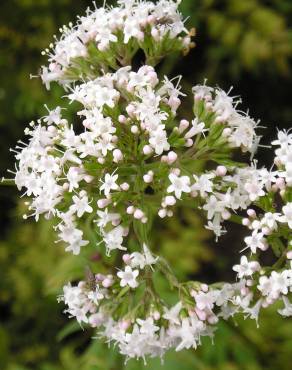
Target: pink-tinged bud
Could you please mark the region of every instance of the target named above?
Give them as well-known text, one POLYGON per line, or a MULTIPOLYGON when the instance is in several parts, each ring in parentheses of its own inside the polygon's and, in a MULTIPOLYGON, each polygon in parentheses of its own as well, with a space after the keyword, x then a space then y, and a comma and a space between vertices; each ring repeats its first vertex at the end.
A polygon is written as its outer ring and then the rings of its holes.
POLYGON ((139 129, 137 125, 133 125, 131 128, 131 132, 136 135, 137 134, 139 133, 139 129))
POLYGON ((168 163, 168 157, 165 155, 164 154, 161 158, 161 162, 164 163, 168 163))
POLYGON ((179 133, 181 133, 186 130, 189 126, 189 122, 186 120, 184 119, 180 121, 180 124, 178 129, 179 131, 179 133))
POLYGON ((241 294, 244 296, 248 294, 249 293, 249 289, 246 287, 244 287, 240 289, 241 294))
POLYGON ((226 210, 225 209, 222 213, 222 217, 224 220, 228 220, 231 216, 230 212, 226 210))
POLYGON ((111 224, 114 226, 118 226, 120 223, 120 218, 118 218, 113 220, 112 219, 111 224))
POLYGON ((130 187, 130 185, 126 182, 125 182, 121 184, 120 187, 123 191, 128 191, 130 187))
POLYGON ((274 160, 275 165, 278 167, 282 165, 282 163, 280 159, 281 158, 276 157, 274 160))
POLYGON ((126 88, 128 92, 133 93, 134 91, 134 86, 133 86, 129 84, 128 84, 126 88))
POLYGON ((173 215, 173 211, 171 210, 167 210, 167 217, 172 217, 173 215))
POLYGON ((215 119, 215 123, 222 123, 224 121, 223 117, 219 115, 219 117, 218 115, 215 119))
POLYGON ((131 104, 129 104, 126 108, 126 110, 129 116, 133 116, 133 115, 135 111, 135 106, 131 104))
POLYGON ((123 158, 123 155, 120 149, 115 149, 113 152, 113 159, 115 163, 116 163, 120 162, 123 158))
POLYGON ((242 225, 247 226, 251 225, 250 224, 250 220, 247 218, 243 218, 242 221, 242 225))
POLYGON ((257 220, 253 220, 251 225, 253 229, 259 229, 261 225, 259 221, 257 220))
POLYGON ((158 83, 158 79, 157 74, 155 71, 150 71, 148 74, 148 76, 152 84, 155 85, 158 83))
POLYGON ((151 155, 153 153, 153 149, 150 145, 146 145, 143 147, 143 151, 144 155, 151 155))
POLYGON ((102 282, 105 278, 106 277, 102 274, 99 273, 95 275, 95 280, 98 282, 102 282))
POLYGON ((142 210, 138 209, 135 210, 133 215, 135 219, 142 219, 144 216, 144 214, 142 210))
POLYGON ((153 37, 155 41, 159 41, 160 35, 159 36, 159 32, 156 28, 152 28, 151 31, 151 36, 153 37))
POLYGON ((262 247, 260 248, 262 251, 266 251, 269 247, 268 243, 266 242, 265 241, 262 245, 262 247))
POLYGON ((188 36, 187 36, 183 38, 183 46, 187 48, 187 46, 188 48, 191 42, 191 38, 188 36))
POLYGON ((256 217, 256 213, 254 209, 248 209, 247 212, 248 216, 252 218, 255 218, 256 217))
POLYGON ((168 102, 169 106, 173 109, 172 110, 176 111, 181 104, 181 100, 177 97, 170 97, 169 101, 168 102))
POLYGON ((154 320, 159 320, 161 316, 159 312, 160 311, 154 311, 152 315, 154 320))
POLYGON ((186 140, 185 147, 191 147, 193 144, 193 140, 190 138, 186 140))
POLYGON ((287 256, 288 259, 292 259, 292 251, 288 251, 286 256, 287 256))
POLYGON ((125 264, 129 264, 131 261, 131 256, 128 254, 124 254, 122 257, 123 261, 125 264))
POLYGON ((136 38, 140 41, 143 41, 144 39, 144 33, 141 31, 140 31, 136 34, 136 38))
POLYGON ((149 15, 147 18, 147 22, 151 24, 152 23, 155 21, 155 16, 153 15, 149 15))
POLYGON ((206 102, 205 106, 206 110, 211 111, 213 107, 213 103, 211 102, 206 102))
POLYGON ((176 200, 174 196, 166 196, 164 201, 167 207, 168 206, 172 206, 176 204, 176 200))
POLYGON ((164 209, 160 209, 158 212, 158 216, 161 218, 165 218, 167 213, 168 212, 164 209))
POLYGON ((97 202, 97 206, 102 209, 106 207, 111 203, 111 199, 99 199, 97 202))
POLYGON ((131 323, 130 320, 121 320, 123 321, 119 322, 119 325, 120 329, 124 330, 125 331, 128 329, 131 323))
POLYGON ((129 206, 128 208, 127 206, 126 213, 131 215, 132 214, 136 211, 135 210, 134 206, 129 206))
POLYGON ((113 280, 107 277, 102 281, 102 286, 106 288, 108 288, 113 285, 113 280))
POLYGON ((247 280, 246 281, 246 285, 249 287, 253 286, 254 283, 253 280, 249 279, 247 280))
POLYGON ((62 187, 64 190, 68 190, 69 188, 69 183, 65 182, 62 186, 62 187))
POLYGON ((127 237, 129 233, 129 227, 124 227, 123 230, 123 237, 127 237))
POLYGON ((86 175, 85 174, 84 179, 86 183, 91 183, 94 179, 94 177, 89 175, 86 175))
POLYGON ((168 164, 170 164, 174 163, 177 159, 178 156, 177 155, 174 151, 170 151, 167 156, 168 158, 168 164))
POLYGON ((171 173, 176 174, 174 175, 179 176, 181 172, 179 168, 173 168, 171 171, 171 173))
POLYGON ((144 182, 147 183, 147 184, 152 182, 153 180, 153 176, 148 175, 150 174, 145 174, 143 177, 144 182))
POLYGON ((120 115, 118 118, 119 123, 125 124, 127 120, 127 119, 124 115, 120 115))
POLYGON ((284 190, 286 186, 285 181, 283 178, 279 178, 276 180, 276 184, 280 190, 284 190))
POLYGON ((97 161, 98 161, 99 164, 104 164, 105 163, 105 159, 103 157, 99 157, 97 161))
POLYGON ((221 177, 225 176, 227 172, 227 168, 224 166, 218 166, 216 169, 216 175, 221 177))
POLYGON ((207 284, 202 284, 200 288, 202 291, 206 293, 207 291, 208 293, 209 288, 207 284))
POLYGON ((145 224, 148 222, 148 218, 144 216, 141 220, 142 223, 145 224))

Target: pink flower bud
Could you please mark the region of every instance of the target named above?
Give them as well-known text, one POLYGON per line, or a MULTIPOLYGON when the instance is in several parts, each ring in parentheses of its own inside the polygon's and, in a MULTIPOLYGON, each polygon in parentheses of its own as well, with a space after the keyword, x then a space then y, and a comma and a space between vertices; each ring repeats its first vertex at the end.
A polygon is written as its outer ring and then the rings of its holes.
POLYGON ((137 134, 139 133, 139 129, 137 125, 133 125, 131 128, 131 132, 136 135, 137 134))
POLYGON ((227 172, 227 168, 224 166, 218 166, 216 169, 216 175, 221 177, 225 176, 227 172))
POLYGON ((133 215, 135 219, 142 219, 144 216, 144 214, 142 210, 138 209, 135 210, 133 215))
POLYGON ((111 202, 111 200, 109 199, 99 199, 97 202, 97 206, 102 209, 108 206, 111 202))
POLYGON ((127 120, 125 116, 124 115, 120 115, 118 118, 118 120, 120 123, 125 124, 127 120))
POLYGON ((255 218, 256 217, 256 213, 254 209, 248 209, 247 212, 248 216, 252 218, 255 218))
POLYGON ((151 146, 149 145, 145 145, 143 148, 143 153, 146 155, 151 155, 153 152, 153 150, 151 146))
POLYGON ((167 156, 168 158, 168 164, 170 164, 174 163, 177 159, 178 156, 177 155, 174 151, 170 151, 167 156))
POLYGON ((134 206, 129 206, 129 208, 128 206, 126 210, 127 214, 131 214, 130 215, 134 213, 135 211, 135 210, 134 206))
POLYGON ((124 254, 122 257, 123 261, 125 264, 129 264, 131 261, 131 256, 128 254, 124 254))
POLYGON ((120 162, 123 158, 123 155, 120 149, 115 149, 113 152, 113 159, 115 163, 116 163, 120 162))
POLYGON ((176 204, 176 200, 174 196, 166 196, 165 198, 165 202, 166 206, 172 206, 176 204))
POLYGON ((161 218, 165 218, 167 213, 168 212, 164 209, 160 209, 158 212, 159 217, 161 218))

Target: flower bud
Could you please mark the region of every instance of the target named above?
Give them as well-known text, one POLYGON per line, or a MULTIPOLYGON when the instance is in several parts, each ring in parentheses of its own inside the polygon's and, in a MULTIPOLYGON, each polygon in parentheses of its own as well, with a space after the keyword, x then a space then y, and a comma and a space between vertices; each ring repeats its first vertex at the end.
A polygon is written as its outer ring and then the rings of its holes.
POLYGON ((146 155, 151 155, 153 152, 153 148, 149 145, 145 145, 143 148, 143 153, 146 155))
POLYGON ((224 166, 218 166, 216 169, 215 174, 216 172, 216 175, 221 177, 225 176, 227 172, 227 168, 224 166))
POLYGON ((135 219, 142 219, 144 216, 144 214, 142 210, 138 209, 135 210, 133 215, 135 219))

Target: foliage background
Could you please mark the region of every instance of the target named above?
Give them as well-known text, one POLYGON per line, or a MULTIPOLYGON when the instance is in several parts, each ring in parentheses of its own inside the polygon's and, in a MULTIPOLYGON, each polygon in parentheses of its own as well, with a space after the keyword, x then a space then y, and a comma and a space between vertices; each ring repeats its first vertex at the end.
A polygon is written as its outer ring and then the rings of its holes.
MULTIPOLYGON (((123 359, 113 350, 91 338, 94 332, 84 332, 62 314, 63 306, 55 301, 64 282, 82 277, 86 258, 90 256, 92 265, 98 268, 98 258, 90 251, 80 260, 64 253, 59 245, 55 245, 49 222, 22 222, 21 217, 23 207, 14 188, 1 187, 0 292, 0 370, 7 370, 137 370, 145 368, 141 362, 131 361, 124 366, 123 359)), ((185 90, 208 77, 209 84, 217 84, 225 89, 234 86, 234 95, 240 94, 244 100, 243 109, 249 107, 251 115, 261 119, 265 145, 275 136, 277 128, 290 128, 292 117, 291 95, 292 91, 292 0, 184 0, 181 9, 185 16, 189 16, 188 25, 195 25, 198 32, 196 39, 198 46, 185 58, 175 57, 160 65, 160 73, 172 76, 183 73, 185 90)), ((26 123, 45 113, 44 102, 50 107, 58 104, 63 92, 55 86, 48 94, 38 79, 29 79, 30 74, 36 75, 39 67, 44 61, 40 53, 51 41, 60 26, 73 19, 91 5, 91 0, 1 0, 0 5, 0 156, 1 176, 6 174, 6 168, 14 168, 13 154, 8 151, 22 135, 26 123)), ((200 349, 167 354, 164 366, 158 361, 150 360, 145 369, 207 370, 211 369, 226 370, 291 369, 292 331, 292 319, 283 320, 275 315, 276 308, 272 308, 261 317, 258 331, 254 322, 244 321, 221 323, 213 346, 208 339, 200 349)), ((231 232, 215 246, 212 239, 203 227, 203 221, 199 215, 184 211, 180 220, 172 220, 166 224, 162 224, 155 240, 156 244, 169 261, 176 263, 176 272, 181 278, 194 277, 207 281, 231 279, 235 276, 229 272, 232 262, 236 260, 242 235, 241 227, 231 232)), ((258 155, 260 164, 271 165, 272 154, 269 149, 262 148, 258 155)), ((189 115, 185 104, 182 109, 184 115, 189 115)))

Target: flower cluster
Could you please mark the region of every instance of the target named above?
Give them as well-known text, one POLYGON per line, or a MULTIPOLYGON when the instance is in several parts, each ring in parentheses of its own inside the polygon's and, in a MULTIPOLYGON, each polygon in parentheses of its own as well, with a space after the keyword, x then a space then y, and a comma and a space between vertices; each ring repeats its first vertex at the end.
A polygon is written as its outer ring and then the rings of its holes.
POLYGON ((258 122, 238 108, 239 98, 205 84, 193 86, 193 114, 187 119, 180 117, 179 108, 184 97, 180 84, 181 77, 171 79, 158 76, 153 66, 167 53, 190 48, 191 42, 177 8, 179 1, 160 0, 156 3, 132 0, 119 2, 119 7, 88 10, 86 17, 80 17, 76 26, 64 27, 62 37, 48 50, 50 65, 42 68, 42 78, 47 87, 54 80, 66 86, 66 100, 78 107, 74 122, 68 118, 66 108, 47 109, 48 113, 25 129, 29 143, 20 142, 16 149, 15 185, 28 197, 28 215, 38 220, 40 215, 55 219, 55 229, 66 250, 78 256, 84 247, 99 248, 102 261, 116 261, 110 268, 107 262, 103 273, 90 273, 89 279, 74 286, 67 284, 60 299, 67 305, 66 312, 81 324, 93 326, 110 342, 117 344, 121 353, 129 357, 161 356, 169 349, 194 348, 201 343, 201 336, 212 336, 219 318, 227 319, 239 313, 257 320, 261 309, 283 299, 284 307, 278 311, 283 317, 292 315, 289 294, 292 290, 292 135, 281 130, 272 144, 276 146, 275 169, 258 168, 254 157, 260 138, 257 134, 258 122), (151 251, 151 229, 155 221, 176 215, 178 208, 186 205, 206 215, 206 228, 213 231, 217 239, 225 232, 224 225, 225 220, 237 222, 248 228, 249 235, 245 237, 243 251, 248 250, 250 256, 243 255, 233 269, 237 274, 238 282, 206 284, 192 281, 180 283, 163 256, 155 256, 151 251), (177 295, 177 304, 173 306, 163 300, 154 282, 156 277, 162 278, 177 295), (143 49, 147 63, 135 70, 130 63, 138 49, 143 49), (261 256, 267 249, 273 253, 273 264, 264 265, 261 256), (236 152, 240 154, 241 162, 234 161, 236 152))
POLYGON ((187 52, 192 45, 190 36, 178 11, 178 5, 181 1, 165 0, 160 0, 155 4, 149 1, 127 0, 120 0, 117 7, 103 7, 92 10, 88 9, 85 16, 79 17, 76 25, 71 24, 60 29, 63 36, 42 53, 49 56, 49 67, 43 66, 41 76, 48 89, 53 80, 65 85, 79 79, 91 78, 99 73, 101 69, 117 69, 128 64, 139 49, 143 50, 147 58, 147 62, 156 63, 164 56, 176 50, 187 52))

